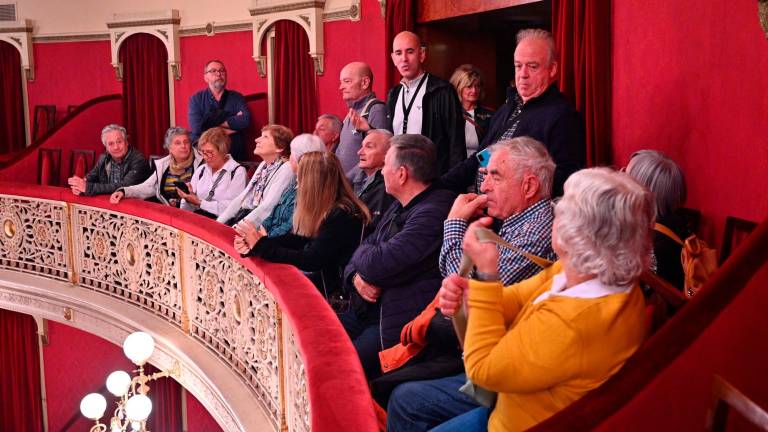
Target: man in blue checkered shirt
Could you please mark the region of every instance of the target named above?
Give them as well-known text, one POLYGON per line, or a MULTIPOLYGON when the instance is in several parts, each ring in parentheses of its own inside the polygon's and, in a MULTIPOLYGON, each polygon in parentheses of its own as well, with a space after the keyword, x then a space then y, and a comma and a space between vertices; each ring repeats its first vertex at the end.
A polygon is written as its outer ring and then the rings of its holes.
MULTIPOLYGON (((480 189, 483 195, 471 194, 460 195, 455 201, 447 219, 444 223, 444 239, 439 260, 440 269, 443 276, 458 272, 461 260, 463 239, 470 220, 482 214, 483 209, 487 209, 487 214, 503 222, 498 235, 508 242, 531 254, 554 261, 556 256, 551 246, 552 225, 554 216, 550 198, 555 165, 543 144, 529 137, 520 137, 498 142, 490 147, 491 156, 486 175, 480 189)), ((431 380, 406 382, 396 387, 390 396, 387 407, 388 417, 388 430, 425 430, 479 406, 476 402, 457 390, 466 380, 466 374, 462 374, 431 380)), ((538 266, 520 254, 500 247, 499 274, 504 287, 526 279, 541 271, 538 266)))
MULTIPOLYGON (((444 240, 440 255, 440 270, 444 277, 458 272, 462 254, 462 241, 470 220, 479 215, 485 207, 488 215, 502 221, 499 235, 508 242, 534 255, 551 260, 556 258, 551 246, 551 237, 553 214, 550 198, 554 164, 543 144, 531 138, 522 137, 503 141, 491 146, 491 157, 488 167, 488 173, 481 186, 482 195, 470 194, 460 195, 456 200, 444 225, 444 240)), ((499 274, 505 286, 524 280, 538 273, 540 268, 522 255, 505 248, 500 248, 499 274)))

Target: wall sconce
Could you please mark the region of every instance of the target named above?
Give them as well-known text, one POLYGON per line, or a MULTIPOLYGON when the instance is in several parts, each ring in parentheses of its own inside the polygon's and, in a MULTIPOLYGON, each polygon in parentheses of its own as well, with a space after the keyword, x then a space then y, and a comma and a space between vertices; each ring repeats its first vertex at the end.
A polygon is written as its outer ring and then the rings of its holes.
MULTIPOLYGON (((129 335, 123 343, 123 350, 125 354, 138 368, 136 376, 132 377, 126 372, 122 371, 111 372, 106 381, 107 390, 118 398, 116 402, 117 407, 110 421, 109 432, 146 432, 146 421, 152 410, 152 401, 146 396, 150 389, 147 383, 162 377, 177 376, 179 367, 176 361, 171 371, 165 371, 145 376, 143 366, 153 353, 155 346, 153 338, 149 334, 142 332, 136 332, 129 335)), ((81 413, 86 417, 95 421, 95 425, 91 427, 90 432, 107 432, 107 425, 99 422, 107 408, 107 400, 100 393, 90 393, 83 398, 80 405, 81 413)))

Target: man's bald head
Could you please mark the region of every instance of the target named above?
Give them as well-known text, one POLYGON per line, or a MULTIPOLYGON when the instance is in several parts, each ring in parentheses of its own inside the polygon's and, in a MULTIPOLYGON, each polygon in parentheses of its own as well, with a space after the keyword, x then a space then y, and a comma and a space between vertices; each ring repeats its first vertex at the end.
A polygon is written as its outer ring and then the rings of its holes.
POLYGON ((422 44, 420 37, 415 33, 408 31, 404 31, 396 35, 393 41, 393 47, 391 56, 394 64, 404 79, 408 81, 413 80, 423 73, 423 63, 426 57, 426 49, 422 44))
POLYGON ((343 67, 340 74, 340 84, 339 88, 342 93, 342 97, 344 101, 350 103, 360 99, 366 96, 372 92, 373 74, 369 65, 363 62, 352 62, 343 67))

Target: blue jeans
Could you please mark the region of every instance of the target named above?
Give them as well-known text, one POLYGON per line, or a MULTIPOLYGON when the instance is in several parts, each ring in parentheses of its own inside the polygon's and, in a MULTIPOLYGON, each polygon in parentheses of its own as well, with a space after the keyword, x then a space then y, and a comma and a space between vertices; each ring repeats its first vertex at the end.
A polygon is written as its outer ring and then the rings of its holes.
POLYGON ((452 419, 432 429, 430 432, 450 432, 454 431, 459 432, 487 432, 488 428, 488 421, 491 409, 484 407, 480 407, 452 419))
POLYGON ((433 380, 408 382, 398 385, 391 394, 387 408, 387 432, 420 431, 424 432, 448 420, 479 407, 476 402, 457 390, 466 382, 466 375, 462 374, 433 380))
POLYGON ((361 320, 357 315, 354 310, 351 310, 339 315, 340 320, 351 340, 357 352, 364 370, 367 380, 371 380, 376 378, 382 374, 378 354, 381 349, 381 339, 379 330, 378 317, 368 317, 361 320))

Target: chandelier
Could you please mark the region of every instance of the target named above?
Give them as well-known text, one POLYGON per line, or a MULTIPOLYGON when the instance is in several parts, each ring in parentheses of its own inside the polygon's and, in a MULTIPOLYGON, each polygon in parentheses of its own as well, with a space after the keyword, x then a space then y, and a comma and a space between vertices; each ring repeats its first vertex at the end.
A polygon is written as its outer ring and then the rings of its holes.
MULTIPOLYGON (((135 376, 131 377, 127 372, 119 370, 111 373, 107 378, 106 385, 108 391, 118 398, 116 402, 116 407, 109 423, 109 432, 146 432, 146 421, 152 409, 152 403, 147 394, 149 390, 147 383, 162 377, 178 376, 178 363, 174 363, 174 367, 170 370, 147 375, 144 372, 144 365, 153 353, 155 346, 152 336, 143 332, 136 332, 129 335, 123 343, 123 350, 125 354, 139 368, 134 371, 135 376)), ((98 393, 90 393, 81 400, 80 407, 81 413, 86 417, 95 421, 95 425, 91 427, 90 432, 107 432, 107 425, 100 422, 107 407, 107 402, 104 396, 98 393)))

